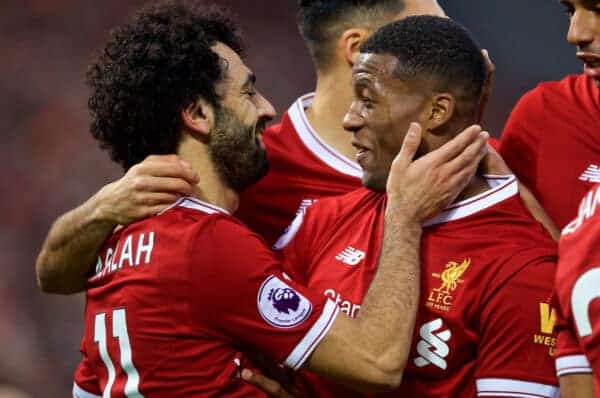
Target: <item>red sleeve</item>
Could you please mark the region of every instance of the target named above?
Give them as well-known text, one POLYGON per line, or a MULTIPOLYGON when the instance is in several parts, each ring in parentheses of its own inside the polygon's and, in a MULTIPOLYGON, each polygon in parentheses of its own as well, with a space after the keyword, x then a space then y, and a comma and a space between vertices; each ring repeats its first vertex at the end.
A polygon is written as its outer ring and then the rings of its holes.
POLYGON ((478 356, 478 363, 476 373, 478 396, 521 396, 554 397, 558 390, 554 367, 554 362, 551 356, 555 343, 554 324, 556 313, 549 303, 552 291, 553 277, 556 263, 538 260, 527 265, 491 292, 482 308, 480 322, 481 341, 478 356))
POLYGON ((542 107, 541 100, 541 90, 539 87, 524 95, 515 106, 506 124, 500 140, 499 153, 506 162, 513 172, 524 185, 531 189, 536 190, 538 158, 540 134, 540 124, 542 107))
POLYGON ((261 239, 239 223, 223 217, 216 217, 209 229, 199 232, 197 241, 192 249, 191 258, 201 259, 201 263, 195 264, 192 302, 195 307, 195 318, 222 331, 233 341, 265 354, 273 360, 297 370, 312 352, 332 325, 338 312, 336 305, 321 294, 310 291, 282 274, 282 265, 261 239))
POLYGON ((556 373, 558 377, 565 376, 570 374, 593 373, 589 362, 578 343, 574 330, 571 329, 567 320, 564 316, 559 306, 557 306, 557 320, 556 324, 557 342, 557 346, 555 354, 556 373))

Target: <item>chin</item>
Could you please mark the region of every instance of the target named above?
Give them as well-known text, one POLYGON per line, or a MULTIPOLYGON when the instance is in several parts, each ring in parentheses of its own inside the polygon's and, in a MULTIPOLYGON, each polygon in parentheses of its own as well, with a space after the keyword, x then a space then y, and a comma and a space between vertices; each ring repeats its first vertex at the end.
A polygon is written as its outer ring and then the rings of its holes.
POLYGON ((386 191, 386 187, 387 179, 385 178, 379 178, 375 176, 365 173, 362 179, 362 185, 370 190, 381 193, 383 193, 386 191))

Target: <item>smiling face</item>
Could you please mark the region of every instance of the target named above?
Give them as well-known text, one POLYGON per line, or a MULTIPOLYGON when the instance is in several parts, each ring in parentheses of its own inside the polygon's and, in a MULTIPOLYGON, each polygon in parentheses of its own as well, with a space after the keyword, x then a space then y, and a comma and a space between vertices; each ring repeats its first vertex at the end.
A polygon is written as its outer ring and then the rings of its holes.
POLYGON ((567 39, 569 43, 577 47, 577 57, 584 62, 584 73, 595 79, 600 86, 600 1, 594 0, 562 0, 561 2, 565 8, 570 17, 570 24, 567 39))
POLYGON ((226 183, 237 192, 241 192, 256 182, 267 173, 267 162, 265 150, 262 140, 262 134, 267 122, 275 117, 275 111, 272 105, 255 88, 255 76, 236 53, 228 47, 222 44, 218 44, 212 48, 222 59, 226 67, 225 79, 217 85, 217 91, 222 99, 215 109, 215 119, 210 135, 209 152, 217 170, 226 183))
MULTIPOLYGON (((390 55, 372 54, 361 54, 353 69, 353 79, 354 99, 344 119, 344 128, 353 134, 352 144, 357 150, 357 161, 363 169, 363 186, 379 192, 384 192, 391 164, 401 147, 405 135, 411 122, 425 122, 430 111, 430 95, 416 83, 407 83, 394 76, 394 71, 397 64, 396 58, 390 55)), ((426 150, 422 148, 421 154, 426 150)))

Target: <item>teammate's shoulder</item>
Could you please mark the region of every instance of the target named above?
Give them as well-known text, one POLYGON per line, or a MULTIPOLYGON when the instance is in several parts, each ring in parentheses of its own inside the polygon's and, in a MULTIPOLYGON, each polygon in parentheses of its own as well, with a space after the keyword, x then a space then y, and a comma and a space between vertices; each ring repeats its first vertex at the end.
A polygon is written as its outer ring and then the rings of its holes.
POLYGON ((530 97, 551 100, 558 97, 563 98, 579 95, 583 91, 587 90, 594 85, 593 79, 583 74, 570 74, 559 80, 542 82, 525 95, 530 97))

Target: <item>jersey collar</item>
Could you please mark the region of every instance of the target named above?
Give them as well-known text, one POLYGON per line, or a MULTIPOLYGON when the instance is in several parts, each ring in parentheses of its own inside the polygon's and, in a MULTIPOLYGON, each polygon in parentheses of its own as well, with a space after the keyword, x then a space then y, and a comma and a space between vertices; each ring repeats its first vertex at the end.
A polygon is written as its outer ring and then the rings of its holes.
POLYGON ((310 93, 301 97, 294 102, 288 110, 288 114, 296 132, 301 140, 310 152, 330 167, 343 174, 358 178, 361 178, 363 173, 361 167, 355 162, 349 159, 323 141, 310 124, 304 110, 312 104, 315 93, 310 93))
POLYGON ((172 205, 160 212, 159 215, 170 209, 176 207, 182 207, 192 209, 203 212, 209 214, 216 214, 221 213, 229 215, 231 214, 228 211, 224 209, 214 205, 200 200, 195 198, 189 197, 182 197, 172 205))
POLYGON ((485 178, 490 187, 490 189, 478 195, 456 203, 448 207, 440 214, 424 223, 425 227, 465 218, 476 213, 491 207, 517 194, 518 194, 518 183, 514 175, 498 176, 500 175, 484 175, 485 178))

